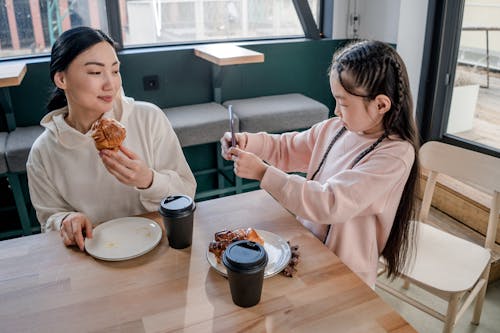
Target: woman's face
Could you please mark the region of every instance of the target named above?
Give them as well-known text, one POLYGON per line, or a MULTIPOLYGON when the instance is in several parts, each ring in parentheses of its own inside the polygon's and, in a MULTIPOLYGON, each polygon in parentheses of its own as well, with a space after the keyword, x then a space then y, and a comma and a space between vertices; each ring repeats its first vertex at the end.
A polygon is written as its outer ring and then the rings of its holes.
POLYGON ((108 42, 101 42, 94 45, 78 55, 70 64, 65 71, 55 73, 54 80, 57 86, 65 91, 66 96, 70 112, 82 114, 96 118, 100 117, 104 113, 110 110, 122 84, 119 68, 120 65, 114 48, 108 42))
POLYGON ((331 91, 336 102, 335 113, 342 121, 347 129, 354 132, 361 132, 367 134, 376 133, 383 130, 383 125, 382 121, 384 113, 380 113, 380 105, 375 99, 367 102, 367 99, 362 97, 353 95, 347 92, 340 83, 337 72, 333 72, 330 76, 331 91))

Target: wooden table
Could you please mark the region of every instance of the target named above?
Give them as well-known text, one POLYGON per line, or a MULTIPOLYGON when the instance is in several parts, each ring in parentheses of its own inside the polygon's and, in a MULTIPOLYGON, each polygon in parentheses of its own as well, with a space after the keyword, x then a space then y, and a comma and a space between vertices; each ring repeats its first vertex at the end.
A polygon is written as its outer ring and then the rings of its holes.
POLYGON ((5 114, 7 126, 9 131, 13 130, 15 127, 15 121, 9 87, 17 86, 21 84, 27 70, 26 64, 17 62, 13 63, 4 63, 0 64, 0 92, 1 90, 0 102, 5 114))
MULTIPOLYGON (((416 331, 292 216, 263 191, 256 191, 198 203, 195 214, 193 247, 182 250, 171 249, 164 238, 154 250, 141 257, 121 262, 108 262, 97 260, 84 253, 64 247, 57 232, 31 236, 0 242, 0 330, 7 332, 43 331, 48 332, 161 332, 407 332, 416 331), (300 261, 296 276, 289 278, 280 274, 265 280, 261 302, 252 308, 241 308, 233 304, 227 280, 211 268, 206 259, 206 249, 215 232, 223 228, 249 227, 272 231, 300 247, 300 261)), ((147 217, 160 221, 156 212, 147 217)))
POLYGON ((195 47, 194 51, 196 56, 197 56, 212 63, 212 78, 214 101, 221 104, 222 98, 221 86, 223 78, 222 66, 256 63, 264 62, 264 54, 231 44, 207 44, 195 47))

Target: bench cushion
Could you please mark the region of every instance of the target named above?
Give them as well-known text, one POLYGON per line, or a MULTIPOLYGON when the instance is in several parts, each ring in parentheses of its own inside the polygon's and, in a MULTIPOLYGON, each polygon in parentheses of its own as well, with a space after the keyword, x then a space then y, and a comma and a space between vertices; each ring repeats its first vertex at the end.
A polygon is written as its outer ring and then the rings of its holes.
MULTIPOLYGON (((163 110, 171 123, 173 128, 177 135, 182 147, 214 142, 218 142, 224 133, 229 130, 229 115, 227 109, 216 103, 212 102, 210 103, 200 104, 169 108, 163 110)), ((234 117, 234 127, 235 131, 239 131, 239 125, 237 117, 234 117)))
POLYGON ((27 159, 32 146, 37 137, 44 131, 43 127, 36 125, 37 126, 18 127, 13 131, 8 134, 6 149, 6 157, 8 168, 10 172, 25 172, 27 159))
POLYGON ((328 118, 329 110, 327 106, 315 100, 301 94, 295 93, 291 94, 277 95, 245 99, 229 100, 223 103, 224 106, 232 105, 234 113, 238 116, 240 124, 240 131, 255 132, 264 131, 278 133, 292 130, 308 128, 315 124, 328 118))
POLYGON ((8 170, 5 155, 6 150, 7 132, 0 132, 0 174, 6 173, 8 170))

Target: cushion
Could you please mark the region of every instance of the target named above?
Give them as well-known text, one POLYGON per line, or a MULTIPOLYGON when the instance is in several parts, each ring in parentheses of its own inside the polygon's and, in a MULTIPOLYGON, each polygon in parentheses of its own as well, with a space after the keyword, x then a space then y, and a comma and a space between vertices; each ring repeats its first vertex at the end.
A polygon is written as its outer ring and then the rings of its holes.
POLYGON ((18 127, 13 131, 8 134, 6 149, 6 158, 8 167, 10 172, 26 172, 26 164, 31 147, 38 136, 44 131, 43 127, 36 125, 37 126, 18 127))
POLYGON ((239 117, 240 127, 240 131, 255 132, 264 131, 278 133, 292 130, 308 128, 315 124, 328 118, 329 110, 327 106, 315 100, 301 94, 295 93, 289 94, 259 97, 246 99, 228 100, 222 104, 226 107, 231 104, 234 112, 239 117))
POLYGON ((8 132, 0 132, 0 174, 6 173, 8 171, 7 164, 5 156, 6 149, 7 133, 8 132))
MULTIPOLYGON (((163 110, 171 123, 174 130, 178 137, 182 147, 214 142, 218 142, 224 133, 230 130, 229 125, 229 117, 228 110, 218 103, 211 102, 211 103, 200 104, 177 107, 167 108, 163 110)), ((239 132, 239 125, 237 117, 235 115, 234 124, 234 130, 239 132)))

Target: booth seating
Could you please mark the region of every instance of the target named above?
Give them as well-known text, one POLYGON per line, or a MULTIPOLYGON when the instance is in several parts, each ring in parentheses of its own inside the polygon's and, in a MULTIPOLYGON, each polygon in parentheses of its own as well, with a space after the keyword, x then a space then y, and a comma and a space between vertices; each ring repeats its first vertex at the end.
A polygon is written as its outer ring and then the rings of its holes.
MULTIPOLYGON (((219 141, 225 131, 229 131, 229 117, 228 110, 218 103, 211 102, 208 103, 169 108, 163 109, 172 125, 175 132, 179 139, 180 143, 183 148, 191 146, 200 145, 210 143, 217 143, 217 151, 212 152, 217 156, 217 167, 205 170, 194 172, 194 176, 199 176, 212 173, 217 173, 218 177, 218 189, 200 192, 195 195, 197 200, 228 193, 236 192, 235 186, 225 186, 225 179, 234 184, 232 177, 227 176, 224 169, 233 167, 230 165, 225 167, 224 162, 220 154, 220 145, 219 141)), ((236 116, 234 118, 234 130, 239 132, 239 122, 236 116)))
POLYGON ((239 119, 240 123, 240 131, 251 132, 258 132, 263 131, 273 133, 278 133, 295 130, 308 128, 315 124, 328 118, 329 110, 327 106, 313 99, 298 93, 258 97, 254 98, 230 100, 223 102, 224 106, 232 105, 232 109, 239 119))
MULTIPOLYGON (((163 109, 164 111, 172 125, 172 126, 178 137, 182 147, 215 142, 219 141, 224 132, 229 131, 229 117, 227 109, 214 102, 209 103, 197 104, 163 109)), ((235 130, 239 130, 239 123, 236 116, 234 122, 235 130)))
POLYGON ((26 164, 30 150, 35 140, 44 130, 41 126, 35 125, 37 126, 18 127, 7 135, 5 149, 5 157, 8 168, 7 177, 12 190, 24 236, 32 233, 32 229, 25 199, 21 185, 20 178, 20 174, 26 173, 26 164))
POLYGON ((0 175, 7 173, 8 169, 6 160, 5 156, 6 152, 7 132, 0 132, 0 175))

